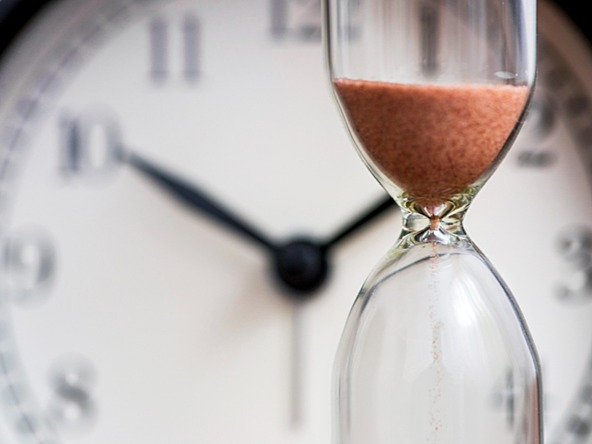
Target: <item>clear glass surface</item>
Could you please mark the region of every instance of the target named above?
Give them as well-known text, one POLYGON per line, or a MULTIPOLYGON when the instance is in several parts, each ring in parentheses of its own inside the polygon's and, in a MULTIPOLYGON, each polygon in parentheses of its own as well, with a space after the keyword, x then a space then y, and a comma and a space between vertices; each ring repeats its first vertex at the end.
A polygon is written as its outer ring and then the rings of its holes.
POLYGON ((336 360, 334 380, 334 442, 338 444, 488 444, 533 444, 542 442, 542 391, 537 354, 525 321, 508 287, 463 229, 463 220, 470 203, 503 158, 523 120, 535 78, 536 0, 325 0, 325 33, 330 75, 335 95, 354 143, 365 164, 401 207, 404 227, 397 242, 376 267, 363 286, 348 317, 336 360), (505 408, 495 408, 499 396, 506 400, 505 408))

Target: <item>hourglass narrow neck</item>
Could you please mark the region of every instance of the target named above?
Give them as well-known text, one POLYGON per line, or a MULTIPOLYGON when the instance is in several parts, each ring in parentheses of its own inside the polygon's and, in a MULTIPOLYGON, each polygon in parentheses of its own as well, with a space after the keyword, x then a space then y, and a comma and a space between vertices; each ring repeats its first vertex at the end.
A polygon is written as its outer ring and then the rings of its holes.
POLYGON ((415 245, 421 243, 436 243, 447 245, 461 241, 468 241, 469 239, 464 229, 463 221, 467 210, 472 199, 468 196, 460 201, 446 201, 440 205, 422 206, 411 200, 397 199, 397 203, 401 209, 402 215, 402 229, 400 237, 403 244, 415 245))

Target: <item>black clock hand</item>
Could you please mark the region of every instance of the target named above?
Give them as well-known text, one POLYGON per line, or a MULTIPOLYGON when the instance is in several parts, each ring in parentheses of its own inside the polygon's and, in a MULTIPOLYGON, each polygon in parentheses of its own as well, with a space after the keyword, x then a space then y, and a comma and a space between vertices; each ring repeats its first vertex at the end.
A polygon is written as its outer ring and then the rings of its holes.
POLYGON ((291 290, 290 294, 297 295, 295 299, 304 299, 325 282, 329 266, 325 252, 320 249, 320 244, 307 238, 298 238, 277 245, 266 236, 250 224, 210 197, 195 185, 190 184, 137 154, 129 152, 127 156, 127 163, 146 178, 185 205, 204 214, 225 225, 265 248, 270 255, 272 268, 280 283, 291 290))
POLYGON ((324 241, 323 246, 324 250, 329 250, 341 241, 353 234, 390 208, 392 207, 396 207, 395 202, 391 197, 387 195, 376 202, 370 207, 340 229, 329 238, 324 241))
POLYGON ((259 230, 208 195, 195 185, 189 183, 135 153, 128 153, 126 160, 129 165, 153 183, 193 210, 197 210, 219 222, 223 223, 229 228, 271 251, 275 251, 276 246, 270 239, 259 230))

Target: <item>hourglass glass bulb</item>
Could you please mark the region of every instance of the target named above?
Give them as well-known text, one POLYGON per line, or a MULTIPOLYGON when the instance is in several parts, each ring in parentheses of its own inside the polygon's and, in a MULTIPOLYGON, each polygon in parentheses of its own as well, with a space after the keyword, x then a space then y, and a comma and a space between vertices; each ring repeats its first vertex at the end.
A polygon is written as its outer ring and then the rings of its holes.
POLYGON ((391 182, 400 189, 400 193, 423 208, 438 206, 460 194, 466 194, 471 186, 475 186, 492 166, 518 122, 527 101, 529 90, 526 86, 496 85, 464 85, 402 84, 362 80, 336 79, 334 83, 343 108, 347 115, 354 134, 373 166, 385 176, 380 180, 391 182))
POLYGON ((347 320, 336 361, 334 383, 334 443, 341 444, 541 444, 542 438, 540 367, 531 336, 513 296, 493 267, 464 231, 463 218, 474 196, 499 164, 520 126, 534 81, 536 0, 325 0, 326 32, 330 74, 339 105, 361 158, 402 209, 403 228, 398 241, 375 268, 362 287, 347 320), (511 400, 504 410, 495 405, 496 393, 511 392, 511 400), (423 58, 430 53, 430 64, 423 58), (426 23, 426 7, 430 13, 426 23))
POLYGON ((420 243, 402 252, 392 251, 369 277, 355 302, 346 325, 335 364, 334 397, 334 443, 339 444, 417 444, 539 444, 541 440, 539 367, 531 341, 517 306, 506 287, 481 254, 467 241, 457 240, 456 244, 420 243), (511 398, 505 406, 496 405, 496 393, 507 392, 511 398))

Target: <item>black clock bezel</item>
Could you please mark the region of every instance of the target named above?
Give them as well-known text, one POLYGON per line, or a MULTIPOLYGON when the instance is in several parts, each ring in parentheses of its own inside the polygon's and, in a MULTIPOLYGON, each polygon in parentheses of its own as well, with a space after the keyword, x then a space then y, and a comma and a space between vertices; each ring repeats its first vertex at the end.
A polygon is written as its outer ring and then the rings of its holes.
POLYGON ((17 36, 26 26, 51 0, 2 0, 0 3, 0 56, 6 51, 12 42, 17 36))
POLYGON ((584 11, 584 5, 581 1, 575 0, 553 0, 553 2, 561 8, 575 25, 577 26, 580 31, 586 38, 589 43, 592 42, 592 25, 589 21, 589 16, 584 11))
MULTIPOLYGON (((2 0, 0 3, 0 58, 16 37, 27 25, 46 5, 55 0, 2 0)), ((588 20, 588 16, 584 11, 584 4, 579 0, 553 0, 553 2, 561 8, 584 36, 588 42, 592 45, 592 25, 588 20)))

